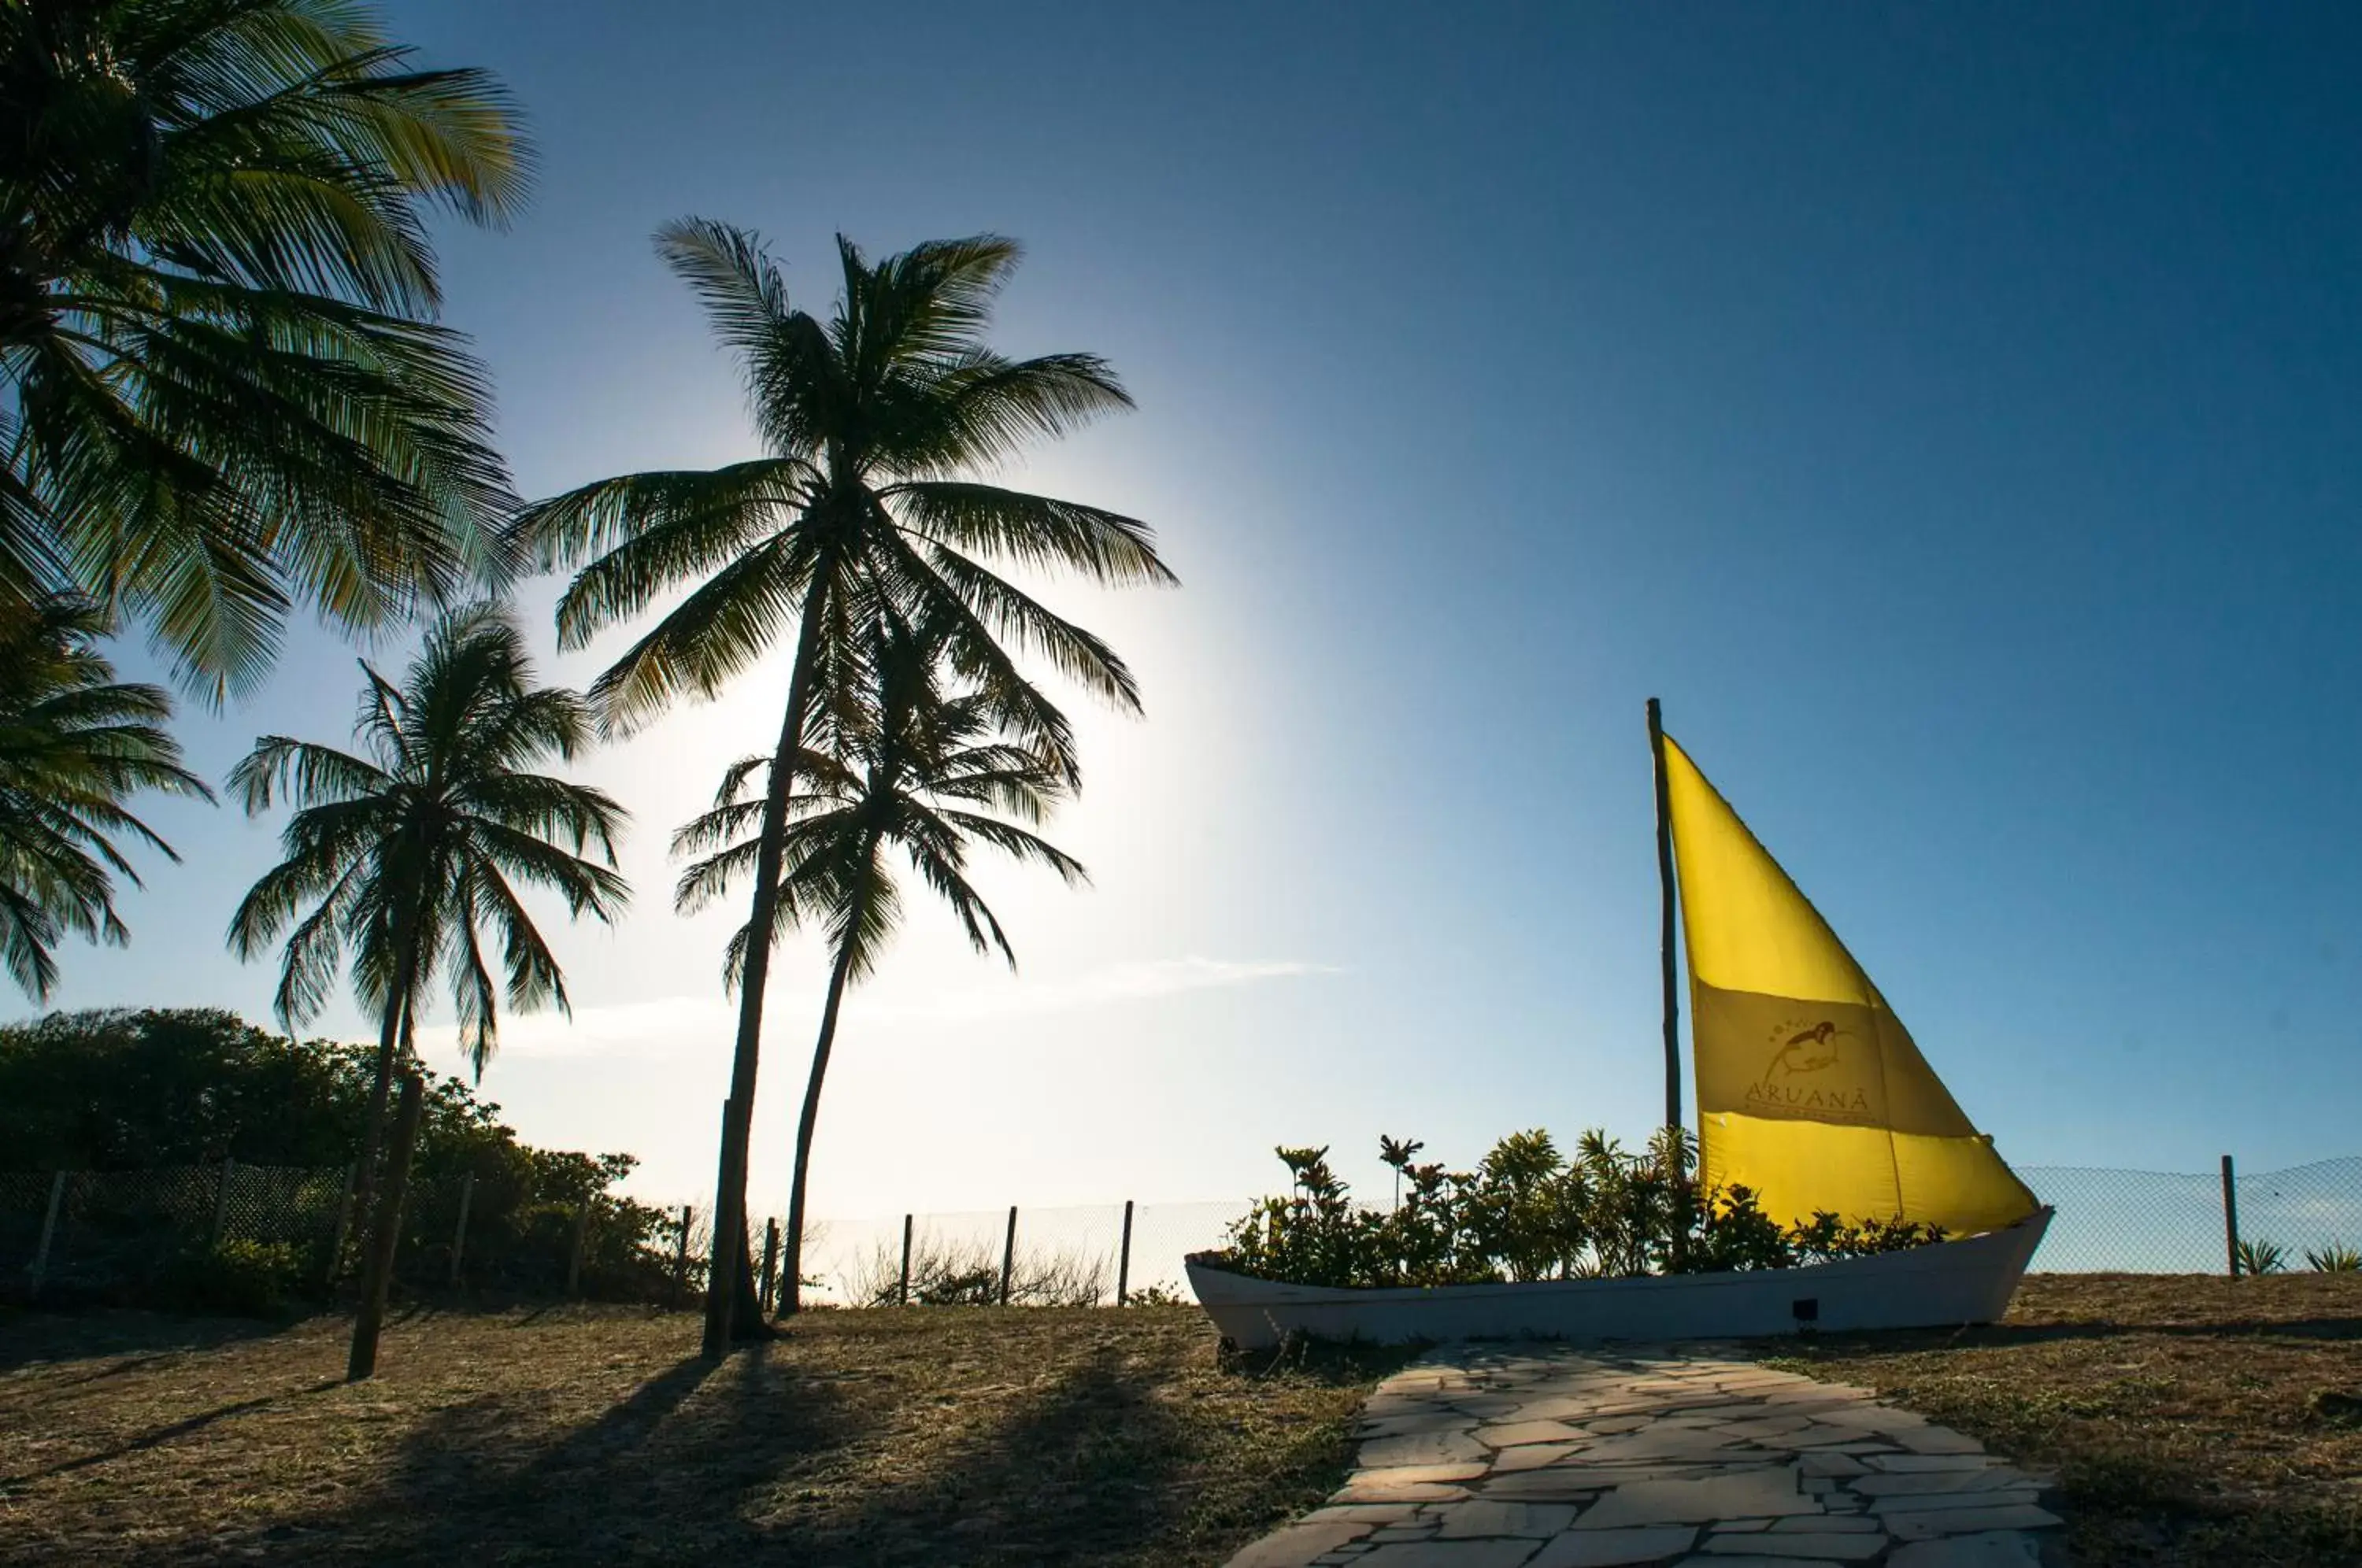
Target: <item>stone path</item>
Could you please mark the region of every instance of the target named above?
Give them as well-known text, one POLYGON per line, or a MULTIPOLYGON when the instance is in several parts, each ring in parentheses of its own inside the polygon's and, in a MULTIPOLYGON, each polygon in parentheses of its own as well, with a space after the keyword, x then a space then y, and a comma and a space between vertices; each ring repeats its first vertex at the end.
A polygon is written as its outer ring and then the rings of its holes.
POLYGON ((2065 1562, 2055 1516, 2038 1504, 2048 1480, 2008 1467, 1968 1438, 1852 1389, 1703 1353, 1462 1345, 1437 1352, 1383 1383, 1363 1411, 1358 1470, 1326 1507, 1237 1554, 1229 1568, 1589 1568, 1667 1563, 1755 1568, 1882 1563, 1887 1568, 2014 1568, 2065 1562))

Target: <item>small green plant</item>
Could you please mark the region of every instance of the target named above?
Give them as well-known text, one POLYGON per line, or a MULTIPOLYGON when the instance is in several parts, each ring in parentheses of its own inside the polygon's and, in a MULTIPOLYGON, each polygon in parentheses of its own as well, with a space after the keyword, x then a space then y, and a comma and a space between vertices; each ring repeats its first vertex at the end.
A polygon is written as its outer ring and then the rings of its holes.
POLYGON ((1191 1299, 1178 1286, 1169 1282, 1158 1282, 1131 1289, 1128 1296, 1128 1305, 1135 1307, 1168 1308, 1190 1305, 1191 1299))
POLYGON ((2362 1273, 2362 1250, 2344 1244, 2332 1244, 2319 1250, 2307 1249, 2303 1255, 2307 1266, 2316 1273, 2362 1273))
POLYGON ((303 1273, 301 1255, 292 1244, 229 1238, 204 1250, 184 1254, 169 1266, 160 1283, 160 1297, 172 1308, 184 1311, 267 1318, 283 1310, 299 1287, 303 1273))
POLYGON ((2242 1241, 2236 1245, 2235 1253, 2238 1273, 2245 1275, 2263 1275, 2285 1273, 2288 1265, 2288 1254, 2285 1248, 2270 1241, 2242 1241))

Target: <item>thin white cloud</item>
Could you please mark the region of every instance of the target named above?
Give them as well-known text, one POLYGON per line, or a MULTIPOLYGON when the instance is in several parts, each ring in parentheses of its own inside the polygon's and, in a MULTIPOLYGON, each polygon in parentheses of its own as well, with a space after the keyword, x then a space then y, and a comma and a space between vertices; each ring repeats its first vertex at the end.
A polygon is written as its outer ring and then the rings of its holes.
MULTIPOLYGON (((882 993, 859 1004, 867 1017, 883 1021, 951 1021, 1065 1013, 1129 1004, 1202 990, 1341 973, 1337 966, 1294 960, 1224 960, 1195 956, 1120 963, 1060 979, 1010 978, 1001 984, 905 999, 882 993)), ((735 1031, 736 1004, 718 992, 575 1009, 571 1019, 553 1012, 504 1018, 499 1030, 500 1053, 513 1056, 663 1058, 725 1045, 735 1031)), ((458 1030, 453 1025, 420 1029, 420 1051, 431 1061, 458 1056, 458 1030)), ((819 1000, 800 987, 772 992, 766 1012, 801 1019, 819 1000)))
POLYGON ((1154 999, 1193 991, 1341 972, 1334 966, 1291 960, 1232 961, 1193 956, 1118 964, 1065 979, 1037 980, 1013 977, 1002 985, 940 994, 921 1002, 882 999, 870 1008, 873 1017, 937 1021, 1057 1013, 1154 999))

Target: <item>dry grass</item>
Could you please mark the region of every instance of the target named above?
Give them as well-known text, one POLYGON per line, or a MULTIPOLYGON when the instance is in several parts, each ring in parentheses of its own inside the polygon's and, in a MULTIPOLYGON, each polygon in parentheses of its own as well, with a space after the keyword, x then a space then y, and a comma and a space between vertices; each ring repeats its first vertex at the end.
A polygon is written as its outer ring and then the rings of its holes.
POLYGON ((1782 1361, 1794 1369, 1869 1386, 2060 1478, 2078 1562, 2091 1568, 2139 1564, 2347 1564, 2362 1562, 2362 1430, 2330 1399, 2325 1414, 2314 1397, 2323 1391, 2362 1394, 2362 1276, 2303 1275, 2235 1281, 2217 1276, 2056 1275, 2027 1278, 2005 1323, 1956 1333, 1835 1337, 1782 1361))
POLYGON ((1194 1308, 1118 1310, 922 1309, 810 1313, 786 1339, 710 1369, 694 1357, 695 1320, 612 1309, 413 1317, 390 1329, 375 1382, 342 1385, 345 1320, 322 1318, 283 1328, 131 1315, 0 1314, 0 1563, 581 1563, 718 1561, 817 1563, 1208 1564, 1323 1496, 1343 1475, 1348 1420, 1367 1387, 1404 1357, 1380 1352, 1227 1364, 1194 1308))

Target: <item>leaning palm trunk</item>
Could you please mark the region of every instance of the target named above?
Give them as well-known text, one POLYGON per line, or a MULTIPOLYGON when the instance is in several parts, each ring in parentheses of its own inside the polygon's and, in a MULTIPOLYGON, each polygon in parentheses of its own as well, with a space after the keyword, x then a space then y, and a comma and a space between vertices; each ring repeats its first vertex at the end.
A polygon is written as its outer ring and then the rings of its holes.
MULTIPOLYGON (((847 985, 855 953, 853 942, 848 940, 842 945, 833 964, 799 1123, 785 1243, 785 1264, 779 1297, 779 1315, 784 1317, 800 1310, 801 1248, 807 1210, 808 1172, 825 1076, 834 1040, 842 999, 847 985)), ((865 866, 875 854, 875 844, 862 858, 865 866)))
MULTIPOLYGON (((768 776, 739 988, 741 1006, 720 1150, 702 1353, 710 1360, 723 1356, 733 1340, 768 1338, 752 1280, 745 1220, 748 1164, 771 940, 777 915, 789 800, 809 704, 826 579, 816 574, 803 606, 787 707, 768 776)), ((790 1292, 796 1275, 789 1264, 790 1292)))

